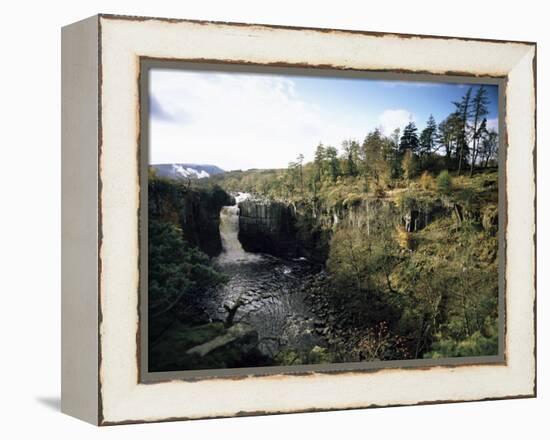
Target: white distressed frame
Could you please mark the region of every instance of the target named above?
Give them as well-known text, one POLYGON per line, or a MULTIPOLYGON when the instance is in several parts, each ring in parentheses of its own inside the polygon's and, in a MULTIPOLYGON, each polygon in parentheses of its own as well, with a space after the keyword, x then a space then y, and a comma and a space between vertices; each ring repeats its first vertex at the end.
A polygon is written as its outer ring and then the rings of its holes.
POLYGON ((414 404, 445 401, 462 401, 534 396, 536 391, 535 324, 535 155, 535 45, 531 43, 489 41, 291 28, 107 16, 99 16, 100 124, 99 134, 100 226, 102 234, 99 251, 99 376, 98 423, 105 424, 335 409, 414 404), (193 382, 176 380, 151 384, 138 383, 138 320, 139 246, 138 235, 139 181, 138 167, 139 123, 138 80, 140 57, 275 64, 280 63, 364 70, 395 71, 506 77, 507 178, 506 287, 506 365, 488 365, 394 369, 332 374, 315 373, 301 376, 279 375, 235 379, 221 378, 193 382))

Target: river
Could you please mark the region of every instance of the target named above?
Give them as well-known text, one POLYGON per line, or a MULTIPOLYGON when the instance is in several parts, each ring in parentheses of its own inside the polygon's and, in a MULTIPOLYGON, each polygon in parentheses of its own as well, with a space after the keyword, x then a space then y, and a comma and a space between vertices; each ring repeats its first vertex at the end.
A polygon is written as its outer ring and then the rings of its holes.
POLYGON ((281 350, 303 353, 311 351, 315 346, 326 347, 326 341, 315 329, 319 321, 305 300, 307 285, 319 270, 317 266, 303 259, 285 260, 270 255, 249 253, 244 250, 238 239, 239 227, 239 212, 238 203, 247 198, 249 194, 239 193, 236 197, 236 205, 223 207, 220 214, 220 232, 224 251, 217 259, 218 266, 229 278, 229 282, 210 293, 205 309, 212 319, 226 320, 230 313, 235 312, 234 322, 243 322, 249 324, 259 333, 259 349, 265 355, 273 359, 281 350))

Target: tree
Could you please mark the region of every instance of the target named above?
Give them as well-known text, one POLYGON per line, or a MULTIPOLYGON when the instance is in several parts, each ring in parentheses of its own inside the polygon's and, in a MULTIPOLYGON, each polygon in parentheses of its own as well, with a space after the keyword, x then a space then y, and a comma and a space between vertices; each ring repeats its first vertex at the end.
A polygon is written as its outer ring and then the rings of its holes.
POLYGON ((402 166, 403 174, 406 180, 410 180, 417 174, 418 170, 418 166, 416 157, 411 150, 406 150, 403 157, 402 162, 402 166))
POLYGON ((469 153, 468 148, 468 121, 471 114, 471 98, 472 88, 470 87, 462 98, 461 101, 453 103, 459 116, 459 121, 457 145, 458 157, 458 174, 461 173, 463 163, 465 162, 469 153))
POLYGON ((314 157, 315 173, 315 179, 318 183, 320 181, 324 173, 324 164, 326 156, 326 150, 322 143, 319 143, 316 149, 314 157))
POLYGON ((491 160, 496 160, 498 156, 498 133, 492 129, 484 132, 481 138, 481 143, 479 149, 479 153, 481 162, 484 168, 487 168, 491 160))
POLYGON ((461 123, 460 114, 456 111, 449 115, 446 119, 439 124, 437 134, 437 139, 438 149, 443 148, 445 152, 445 161, 448 168, 451 166, 452 157, 458 157, 458 142, 460 137, 461 123))
POLYGON ((401 158, 399 152, 399 143, 401 135, 401 131, 400 128, 396 128, 392 133, 389 138, 390 146, 391 148, 389 157, 390 163, 391 173, 391 177, 394 179, 399 178, 401 174, 401 158))
POLYGON ((336 148, 331 146, 327 146, 325 152, 325 154, 328 165, 329 174, 333 182, 335 181, 340 174, 340 166, 338 158, 338 152, 336 148))
POLYGON ((399 128, 394 129, 394 130, 390 136, 391 144, 392 142, 392 147, 396 150, 400 149, 399 148, 399 143, 401 135, 401 129, 399 128))
POLYGON ((345 163, 345 173, 349 176, 355 177, 358 173, 359 151, 359 144, 355 141, 352 140, 348 141, 344 141, 342 145, 344 155, 345 163))
POLYGON ((365 139, 362 146, 365 163, 367 167, 366 171, 368 176, 374 181, 378 188, 381 188, 383 182, 388 180, 391 174, 390 165, 387 159, 390 146, 388 139, 384 137, 380 129, 377 128, 369 133, 365 139))
POLYGON ((479 141, 483 133, 486 129, 486 122, 485 116, 488 115, 488 105, 490 101, 487 96, 487 91, 483 85, 479 88, 478 88, 472 101, 472 115, 473 119, 472 132, 472 146, 470 170, 470 176, 472 176, 477 158, 479 153, 478 149, 479 141))
POLYGON ((435 150, 437 133, 437 125, 434 118, 431 114, 425 127, 422 131, 419 140, 419 151, 421 156, 426 156, 430 154, 435 150))
POLYGON ((301 192, 303 195, 304 189, 303 169, 303 167, 304 155, 300 153, 297 157, 296 165, 298 169, 300 188, 301 188, 301 192))
POLYGON ((404 129, 400 141, 399 146, 399 150, 402 154, 408 151, 415 153, 418 151, 419 145, 419 141, 417 133, 417 128, 414 122, 410 121, 404 129))
POLYGON ((156 318, 151 322, 156 325, 150 325, 149 332, 154 338, 159 332, 159 327, 167 318, 167 314, 177 308, 180 314, 191 313, 192 299, 195 295, 203 294, 209 288, 217 285, 226 281, 226 277, 212 267, 209 257, 197 248, 190 246, 188 242, 184 240, 182 230, 171 223, 150 218, 148 225, 149 244, 148 249, 148 305, 150 318, 156 318))
POLYGON ((296 187, 300 182, 300 164, 297 162, 289 162, 287 169, 287 171, 284 175, 280 176, 280 183, 282 187, 286 190, 286 195, 287 197, 291 195, 296 187))

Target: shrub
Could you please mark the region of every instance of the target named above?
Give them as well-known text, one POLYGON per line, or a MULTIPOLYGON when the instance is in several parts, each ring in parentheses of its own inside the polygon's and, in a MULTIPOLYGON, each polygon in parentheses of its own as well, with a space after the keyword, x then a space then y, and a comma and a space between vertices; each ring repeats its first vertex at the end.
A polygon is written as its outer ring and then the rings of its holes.
POLYGON ((427 171, 424 171, 421 176, 420 179, 420 184, 423 190, 431 190, 435 189, 435 180, 431 174, 427 171))
POLYGON ((395 237, 397 242, 401 248, 408 250, 413 250, 414 246, 414 241, 411 233, 407 232, 402 226, 397 226, 396 228, 396 232, 395 237))
POLYGON ((386 194, 383 187, 380 185, 376 185, 374 192, 375 197, 380 198, 384 198, 386 194))
POLYGON ((459 341, 449 338, 442 339, 435 342, 432 347, 432 351, 424 354, 424 358, 435 358, 460 357, 494 355, 498 354, 498 334, 492 334, 487 336, 483 335, 480 331, 476 331, 470 336, 463 340, 459 341))
POLYGON ((377 360, 405 359, 410 358, 408 351, 405 346, 405 342, 403 338, 392 334, 389 330, 388 325, 384 320, 375 326, 368 329, 365 336, 360 339, 355 349, 358 353, 360 360, 372 361, 377 360))
POLYGON ((452 183, 453 185, 452 179, 448 171, 444 170, 438 175, 437 180, 437 186, 439 191, 443 193, 449 193, 452 188, 452 183))

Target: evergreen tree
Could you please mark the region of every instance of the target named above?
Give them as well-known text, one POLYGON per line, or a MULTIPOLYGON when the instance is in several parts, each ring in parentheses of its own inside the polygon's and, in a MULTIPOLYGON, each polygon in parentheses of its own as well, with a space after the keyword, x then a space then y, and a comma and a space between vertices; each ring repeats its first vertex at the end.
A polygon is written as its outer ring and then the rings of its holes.
POLYGON ((316 149, 314 157, 315 173, 315 179, 317 182, 320 181, 324 173, 324 163, 326 155, 326 150, 322 143, 319 143, 316 149))
POLYGON ((390 140, 392 144, 392 146, 397 152, 399 148, 399 143, 401 135, 401 129, 396 127, 390 136, 390 140))
POLYGON ((328 165, 329 174, 332 180, 332 181, 336 181, 337 178, 340 174, 340 166, 338 158, 338 152, 336 148, 331 146, 327 146, 325 150, 325 154, 328 165))
POLYGON ((208 288, 226 281, 226 277, 211 265, 209 257, 197 248, 191 246, 184 240, 182 230, 171 223, 160 221, 154 218, 150 218, 148 225, 149 242, 148 251, 149 273, 149 300, 148 304, 150 316, 157 317, 166 313, 175 307, 187 309, 192 301, 192 297, 204 291, 208 288))
POLYGON ((399 152, 399 143, 401 135, 401 131, 400 128, 396 128, 391 134, 389 139, 389 143, 391 148, 390 153, 388 157, 390 162, 391 176, 392 179, 396 179, 400 177, 401 173, 401 158, 399 152))
POLYGON ((436 144, 437 129, 437 125, 434 118, 431 114, 423 130, 422 130, 419 141, 419 151, 421 156, 426 156, 434 152, 436 144))
POLYGON ((345 173, 349 176, 355 177, 358 173, 359 151, 359 144, 354 141, 344 141, 342 145, 344 155, 345 165, 345 173))
POLYGON ((414 153, 418 152, 419 145, 419 141, 417 133, 417 128, 414 122, 410 121, 404 129, 400 140, 399 149, 400 153, 405 153, 406 151, 410 151, 414 153))
POLYGON ((298 169, 299 175, 299 179, 301 192, 303 195, 304 190, 304 186, 303 167, 304 155, 300 153, 297 157, 297 162, 296 162, 298 169))

